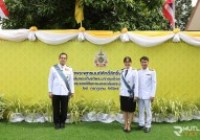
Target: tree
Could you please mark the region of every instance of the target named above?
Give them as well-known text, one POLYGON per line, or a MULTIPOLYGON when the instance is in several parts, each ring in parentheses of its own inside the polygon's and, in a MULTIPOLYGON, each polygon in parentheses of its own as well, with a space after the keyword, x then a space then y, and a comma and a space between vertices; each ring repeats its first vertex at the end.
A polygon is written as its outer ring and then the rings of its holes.
POLYGON ((176 0, 176 13, 175 11, 176 17, 176 27, 177 25, 180 29, 185 30, 186 26, 188 22, 193 8, 192 7, 192 0, 176 0))
POLYGON ((9 16, 9 20, 4 19, 2 23, 2 27, 8 29, 28 28, 32 26, 36 26, 40 29, 55 29, 59 28, 61 29, 70 28, 74 28, 77 26, 73 15, 74 15, 74 9, 75 1, 73 0, 5 0, 8 9, 10 14, 9 16))
MULTIPOLYGON (((83 26, 87 29, 113 30, 120 30, 125 27, 131 30, 168 30, 169 26, 168 22, 163 18, 161 11, 163 0, 156 0, 152 1, 148 0, 81 0, 81 5, 84 6, 84 11, 85 19, 83 22, 83 26)), ((10 13, 9 20, 3 19, 2 24, 2 28, 8 29, 27 28, 32 26, 36 26, 40 29, 64 29, 79 28, 80 25, 76 24, 74 17, 75 0, 5 0, 7 6, 10 13)), ((180 20, 185 23, 185 20, 180 20)), ((184 26, 186 24, 181 24, 184 26)), ((183 1, 185 0, 178 0, 183 1)))
POLYGON ((166 29, 167 25, 167 23, 163 18, 161 14, 162 0, 151 1, 143 0, 97 0, 99 1, 93 0, 83 0, 85 13, 85 17, 84 26, 88 29, 98 29, 115 30, 119 30, 125 27, 126 27, 130 30, 157 30, 166 29))

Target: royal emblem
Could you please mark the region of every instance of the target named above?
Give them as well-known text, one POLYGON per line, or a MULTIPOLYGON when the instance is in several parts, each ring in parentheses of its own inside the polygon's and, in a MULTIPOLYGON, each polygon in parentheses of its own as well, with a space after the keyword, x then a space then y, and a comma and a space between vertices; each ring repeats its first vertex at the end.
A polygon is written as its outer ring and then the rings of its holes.
POLYGON ((107 64, 108 63, 106 54, 104 52, 103 53, 101 49, 96 55, 95 58, 95 65, 98 67, 105 67, 107 64))

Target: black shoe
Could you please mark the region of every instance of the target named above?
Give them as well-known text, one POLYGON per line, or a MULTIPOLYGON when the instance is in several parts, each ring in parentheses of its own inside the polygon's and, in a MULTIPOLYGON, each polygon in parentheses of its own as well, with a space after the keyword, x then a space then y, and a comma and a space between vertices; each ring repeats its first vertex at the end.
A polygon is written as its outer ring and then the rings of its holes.
POLYGON ((139 126, 135 129, 139 130, 143 130, 144 128, 144 126, 139 126))
POLYGON ((151 128, 144 128, 144 131, 145 133, 149 133, 151 130, 151 128))
POLYGON ((123 131, 126 132, 127 132, 127 129, 123 128, 123 131))
POLYGON ((60 124, 55 124, 54 128, 55 126, 55 129, 60 129, 60 124))
POLYGON ((61 129, 65 128, 65 123, 61 123, 60 126, 60 128, 63 128, 61 129))
POLYGON ((127 130, 127 133, 129 133, 133 130, 129 129, 131 130, 127 130))

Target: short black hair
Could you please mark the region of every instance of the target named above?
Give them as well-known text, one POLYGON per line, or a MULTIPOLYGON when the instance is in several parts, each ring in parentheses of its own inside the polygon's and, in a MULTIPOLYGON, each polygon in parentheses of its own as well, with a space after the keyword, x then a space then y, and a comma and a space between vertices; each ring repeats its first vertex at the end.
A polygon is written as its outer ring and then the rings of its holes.
POLYGON ((143 56, 140 58, 140 62, 143 60, 149 61, 149 58, 147 56, 143 56))
POLYGON ((125 58, 124 56, 123 62, 125 63, 127 61, 132 62, 132 61, 131 57, 127 56, 125 58))
POLYGON ((63 52, 59 54, 59 58, 63 55, 65 55, 67 59, 68 56, 67 53, 63 52))

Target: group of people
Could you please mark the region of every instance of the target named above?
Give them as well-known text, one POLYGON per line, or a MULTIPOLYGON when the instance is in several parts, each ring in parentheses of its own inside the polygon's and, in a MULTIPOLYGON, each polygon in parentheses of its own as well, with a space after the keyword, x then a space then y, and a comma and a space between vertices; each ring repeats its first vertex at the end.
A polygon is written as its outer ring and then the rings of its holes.
MULTIPOLYGON (((148 68, 149 62, 149 58, 145 56, 141 57, 140 60, 141 65, 141 69, 138 70, 131 67, 132 62, 131 57, 128 56, 123 59, 124 65, 124 69, 122 69, 120 81, 121 86, 120 87, 120 107, 123 112, 124 124, 123 132, 131 132, 131 125, 134 118, 134 113, 136 109, 136 103, 139 108, 139 120, 138 129, 143 130, 147 133, 150 132, 151 128, 152 115, 151 110, 151 104, 154 100, 156 89, 156 74, 155 70, 148 68)), ((65 122, 67 118, 67 114, 68 102, 71 97, 73 97, 74 91, 74 76, 72 68, 66 66, 67 56, 66 52, 59 55, 59 63, 51 67, 48 82, 49 97, 52 99, 53 113, 53 118, 55 129, 65 128, 65 122)))

